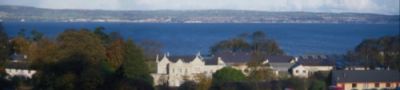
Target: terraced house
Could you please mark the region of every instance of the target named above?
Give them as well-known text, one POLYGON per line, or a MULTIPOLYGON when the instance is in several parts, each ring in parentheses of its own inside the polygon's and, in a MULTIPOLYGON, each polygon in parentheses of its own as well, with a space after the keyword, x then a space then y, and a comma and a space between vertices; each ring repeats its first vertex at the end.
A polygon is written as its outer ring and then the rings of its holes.
POLYGON ((393 90, 400 87, 400 73, 399 71, 391 70, 338 70, 332 72, 332 88, 336 88, 338 90, 371 90, 369 89, 378 90, 393 90))

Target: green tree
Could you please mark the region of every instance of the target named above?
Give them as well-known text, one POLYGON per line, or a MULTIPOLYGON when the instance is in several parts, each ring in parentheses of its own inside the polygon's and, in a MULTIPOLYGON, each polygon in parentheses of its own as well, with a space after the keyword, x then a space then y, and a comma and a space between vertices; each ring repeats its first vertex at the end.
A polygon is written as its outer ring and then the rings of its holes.
POLYGON ((94 31, 95 36, 96 35, 101 39, 102 43, 102 44, 106 45, 110 43, 111 41, 111 39, 110 39, 108 34, 104 32, 105 28, 100 26, 101 27, 96 27, 94 31))
POLYGON ((306 79, 294 77, 290 77, 292 78, 289 78, 285 80, 284 81, 283 85, 285 86, 283 87, 290 88, 296 90, 306 90, 308 85, 306 79))
POLYGON ((400 70, 400 43, 400 35, 396 35, 398 36, 386 36, 376 39, 368 39, 364 40, 355 48, 354 52, 348 53, 346 57, 352 61, 361 62, 363 62, 366 67, 372 67, 370 68, 381 67, 388 67, 392 69, 395 69, 400 70))
POLYGON ((19 37, 21 36, 14 38, 11 43, 11 44, 13 48, 14 52, 27 55, 29 50, 29 45, 30 47, 31 42, 23 37, 19 37))
POLYGON ((35 43, 30 44, 28 52, 28 61, 32 64, 32 68, 41 70, 42 69, 48 64, 54 63, 58 60, 57 56, 58 52, 58 48, 55 42, 44 38, 45 39, 40 39, 40 40, 35 42, 35 43))
POLYGON ((24 28, 20 29, 17 33, 18 38, 19 37, 26 38, 26 29, 22 29, 24 28))
POLYGON ((324 81, 313 79, 313 81, 312 79, 309 87, 308 90, 326 90, 326 86, 327 87, 324 81))
MULTIPOLYGON (((87 89, 91 90, 96 89, 104 82, 104 75, 102 72, 102 63, 105 59, 105 50, 101 43, 101 40, 94 34, 88 30, 83 29, 81 30, 67 30, 60 34, 57 38, 57 42, 56 46, 57 50, 55 57, 57 57, 57 61, 47 64, 43 65, 35 77, 34 76, 35 82, 35 89, 87 89)), ((39 59, 47 60, 48 59, 38 58, 39 59)), ((53 44, 49 44, 50 47, 53 44)), ((50 51, 53 48, 49 48, 50 51)), ((48 55, 53 55, 52 53, 48 55)))
POLYGON ((197 74, 195 77, 195 78, 198 82, 196 90, 209 90, 212 84, 212 79, 208 77, 203 73, 199 73, 201 74, 197 74))
POLYGON ((34 41, 38 41, 44 37, 44 34, 40 32, 38 32, 38 31, 34 29, 34 30, 31 31, 31 40, 34 41))
POLYGON ((229 67, 225 67, 217 71, 213 74, 213 83, 217 84, 221 84, 231 82, 237 82, 242 81, 246 79, 245 75, 239 70, 229 67))
POLYGON ((8 36, 4 29, 3 25, 2 24, 1 22, 0 25, 0 70, 2 66, 5 61, 6 60, 7 60, 10 54, 10 49, 8 36))
POLYGON ((122 65, 122 68, 124 75, 125 76, 131 79, 147 81, 145 82, 152 84, 152 77, 150 76, 150 72, 145 62, 143 53, 141 49, 137 46, 136 46, 132 40, 129 40, 125 43, 124 48, 124 61, 122 65))
POLYGON ((195 82, 191 81, 185 81, 183 84, 182 83, 178 89, 179 90, 197 90, 197 86, 195 82))
POLYGON ((106 54, 107 58, 107 62, 111 67, 113 71, 118 69, 122 65, 124 58, 124 42, 121 38, 120 40, 116 40, 111 43, 107 48, 106 50, 107 50, 106 54))
POLYGON ((256 31, 250 35, 246 34, 242 34, 239 36, 231 39, 225 40, 222 41, 217 43, 213 46, 211 48, 211 53, 224 52, 222 51, 235 52, 245 52, 258 53, 264 55, 284 55, 284 53, 282 49, 280 49, 279 45, 272 39, 267 38, 266 34, 264 32, 260 31, 256 31))

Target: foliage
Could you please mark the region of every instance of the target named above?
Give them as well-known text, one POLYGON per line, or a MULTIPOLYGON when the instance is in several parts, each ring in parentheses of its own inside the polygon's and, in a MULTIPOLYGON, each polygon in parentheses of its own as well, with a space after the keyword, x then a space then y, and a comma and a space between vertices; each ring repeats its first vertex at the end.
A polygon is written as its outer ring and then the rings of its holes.
POLYGON ((178 89, 179 90, 197 90, 197 86, 195 82, 191 81, 185 81, 183 84, 182 83, 178 89))
POLYGON ((31 33, 31 40, 34 41, 38 41, 44 37, 44 34, 35 30, 32 30, 31 33))
POLYGON ((247 78, 251 81, 255 81, 257 82, 262 81, 266 81, 268 82, 274 80, 276 77, 272 70, 271 69, 263 68, 259 68, 255 70, 251 70, 251 71, 248 77, 247 78))
POLYGON ((219 84, 231 82, 237 82, 245 80, 245 75, 239 70, 229 67, 225 67, 217 71, 213 74, 213 83, 215 84, 219 84))
POLYGON ((209 90, 212 84, 212 79, 206 76, 205 74, 201 73, 202 74, 197 74, 195 77, 195 78, 198 82, 196 90, 209 90))
POLYGON ((102 32, 106 29, 105 28, 100 26, 101 27, 96 27, 93 33, 99 38, 100 38, 101 41, 103 45, 105 45, 111 42, 111 39, 109 38, 109 34, 108 36, 105 32, 102 32))
POLYGON ((292 78, 289 78, 283 81, 283 87, 290 88, 296 90, 306 90, 308 85, 307 86, 307 81, 305 79, 294 77, 290 77, 292 78))
POLYGON ((134 44, 132 40, 129 40, 125 43, 124 48, 124 62, 122 66, 122 69, 124 73, 124 76, 128 77, 128 78, 141 80, 145 81, 149 83, 152 83, 152 77, 148 74, 150 74, 148 67, 145 62, 142 50, 137 46, 134 44))
POLYGON ((236 37, 232 39, 226 40, 219 42, 210 48, 212 53, 223 52, 227 51, 228 52, 248 52, 257 53, 265 55, 284 55, 284 54, 283 50, 281 50, 277 43, 272 39, 267 38, 266 34, 265 33, 260 31, 257 31, 250 35, 244 34, 242 34, 238 37, 236 37))
POLYGON ((33 43, 29 46, 28 54, 26 54, 30 57, 28 59, 34 69, 40 69, 44 68, 43 66, 47 64, 54 63, 57 61, 57 57, 56 57, 58 52, 57 51, 57 46, 55 42, 47 39, 40 39, 40 40, 33 43))
POLYGON ((76 55, 86 56, 87 59, 93 64, 98 64, 100 61, 105 59, 105 48, 102 46, 101 41, 96 35, 90 32, 86 29, 78 30, 79 31, 75 30, 71 29, 72 30, 66 30, 57 37, 57 40, 59 44, 59 55, 61 58, 65 58, 76 55))
POLYGON ((308 90, 326 90, 327 85, 326 84, 324 81, 314 79, 313 81, 312 79, 309 87, 308 90))
POLYGON ((7 60, 9 56, 11 51, 10 52, 10 48, 8 40, 9 40, 8 37, 8 36, 3 27, 1 21, 0 24, 0 70, 1 68, 1 67, 5 61, 6 60, 7 60))
POLYGON ((354 52, 351 52, 347 54, 347 58, 351 60, 351 61, 362 62, 365 66, 374 68, 377 67, 388 67, 390 68, 399 70, 400 68, 400 36, 398 35, 396 36, 385 36, 378 39, 367 39, 363 41, 355 48, 354 52))
POLYGON ((117 40, 116 40, 111 43, 112 44, 108 46, 106 50, 107 61, 110 65, 112 69, 112 70, 116 70, 117 69, 122 65, 124 57, 124 41, 121 39, 117 40))
POLYGON ((24 55, 28 54, 29 48, 31 42, 23 37, 17 37, 13 39, 11 43, 11 44, 13 47, 13 51, 17 53, 26 54, 24 55))

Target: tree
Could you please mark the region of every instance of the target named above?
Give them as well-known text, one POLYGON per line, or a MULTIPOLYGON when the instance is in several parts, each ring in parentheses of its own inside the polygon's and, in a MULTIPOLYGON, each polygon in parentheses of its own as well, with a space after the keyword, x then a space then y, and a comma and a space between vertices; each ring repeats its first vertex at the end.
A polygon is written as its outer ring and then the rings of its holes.
POLYGON ((283 51, 273 39, 269 39, 264 32, 260 31, 256 31, 249 36, 248 34, 242 34, 239 36, 228 40, 224 40, 218 43, 211 47, 211 53, 216 54, 214 53, 226 51, 231 52, 245 52, 258 53, 264 55, 284 55, 284 53, 283 51))
POLYGON ((217 71, 213 74, 213 83, 218 84, 220 84, 230 82, 238 82, 244 80, 245 80, 245 75, 239 70, 229 67, 225 67, 217 71))
POLYGON ((197 87, 196 90, 209 90, 212 84, 212 79, 207 77, 204 73, 200 73, 202 74, 197 74, 195 77, 196 81, 198 81, 197 87))
POLYGON ((78 31, 74 30, 67 30, 60 34, 57 38, 58 43, 60 44, 59 46, 59 50, 60 54, 59 54, 61 58, 68 57, 75 55, 79 55, 86 56, 89 61, 93 64, 97 64, 101 61, 99 60, 104 60, 106 59, 105 52, 105 48, 102 46, 100 38, 99 38, 94 34, 90 32, 86 29, 82 29, 78 31))
POLYGON ((10 54, 10 49, 8 36, 6 32, 5 32, 3 27, 1 22, 0 25, 0 68, 5 61, 6 60, 7 60, 10 54))
POLYGON ((95 36, 96 35, 101 39, 102 43, 102 44, 106 45, 110 43, 111 42, 111 38, 110 40, 109 35, 102 31, 106 30, 104 29, 106 28, 99 26, 101 27, 96 27, 94 31, 95 36))
POLYGON ((121 39, 117 40, 116 40, 111 43, 112 44, 107 47, 106 55, 107 57, 107 63, 111 65, 112 70, 117 70, 122 65, 124 58, 124 41, 121 39))
POLYGON ((250 45, 242 38, 233 38, 235 39, 226 40, 219 42, 215 45, 211 47, 211 52, 214 53, 227 51, 230 52, 246 52, 250 51, 250 45))
POLYGON ((375 68, 376 67, 383 67, 400 70, 400 43, 400 36, 398 35, 396 36, 386 36, 376 39, 368 39, 364 40, 355 48, 354 52, 350 53, 348 53, 346 57, 347 57, 353 61, 363 62, 363 64, 367 67, 375 68))
POLYGON ((26 29, 20 29, 17 33, 17 37, 27 38, 26 37, 26 29))
POLYGON ((11 43, 13 47, 14 52, 22 54, 26 54, 24 55, 28 54, 29 48, 31 42, 28 40, 27 40, 23 37, 19 37, 21 36, 14 38, 11 43))
POLYGON ((44 34, 40 32, 39 32, 34 29, 34 30, 31 31, 31 40, 34 41, 38 41, 44 37, 44 34))
POLYGON ((312 79, 309 87, 308 90, 326 90, 326 86, 327 87, 324 81, 313 79, 313 81, 312 79))
POLYGON ((305 79, 295 77, 291 77, 291 78, 286 79, 283 84, 285 88, 290 88, 296 90, 306 90, 307 88, 307 83, 305 79))
POLYGON ((183 84, 182 83, 178 89, 179 90, 197 90, 197 86, 195 82, 191 81, 185 81, 183 84))
POLYGON ((47 39, 40 39, 40 40, 33 43, 29 46, 28 54, 27 54, 29 58, 28 59, 29 61, 32 65, 34 69, 38 69, 40 70, 44 68, 45 66, 45 65, 54 63, 58 60, 57 56, 58 52, 58 48, 55 42, 47 39))
POLYGON ((148 83, 152 83, 152 77, 150 76, 150 72, 144 60, 144 58, 142 50, 137 46, 136 46, 132 40, 129 40, 125 43, 124 48, 124 61, 122 67, 122 68, 124 75, 125 76, 131 79, 138 80, 142 80, 148 83))
POLYGON ((257 70, 252 70, 248 77, 249 80, 254 81, 264 81, 268 82, 274 80, 276 77, 274 73, 273 73, 271 69, 264 68, 260 68, 257 70))
MULTIPOLYGON (((35 85, 35 89, 91 89, 89 90, 96 89, 103 83, 103 79, 104 75, 102 71, 102 63, 105 59, 105 50, 101 43, 100 39, 94 34, 88 30, 84 29, 80 30, 67 30, 60 34, 57 38, 56 46, 57 51, 54 57, 57 57, 55 61, 48 61, 53 63, 43 65, 37 74, 34 78, 35 85)), ((45 45, 52 46, 52 44, 47 43, 47 45, 45 41, 41 44, 45 45)), ((40 56, 36 57, 39 61, 40 59, 47 60, 40 56)), ((54 48, 50 48, 46 50, 51 50, 54 48)), ((48 55, 53 55, 52 53, 48 55)))

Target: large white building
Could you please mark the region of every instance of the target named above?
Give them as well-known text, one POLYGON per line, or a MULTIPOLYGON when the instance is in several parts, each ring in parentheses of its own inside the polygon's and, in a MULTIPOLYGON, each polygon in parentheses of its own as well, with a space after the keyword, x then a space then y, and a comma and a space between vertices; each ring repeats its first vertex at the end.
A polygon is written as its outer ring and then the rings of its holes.
POLYGON ((160 60, 157 55, 157 59, 156 61, 157 65, 157 69, 156 73, 152 74, 154 81, 154 85, 169 84, 167 85, 177 87, 179 86, 187 80, 197 81, 195 80, 195 76, 199 74, 204 74, 209 77, 211 77, 213 73, 222 68, 225 67, 225 63, 223 62, 221 58, 217 58, 217 60, 211 60, 205 61, 203 57, 199 54, 197 54, 197 55, 193 57, 187 56, 179 56, 169 57, 168 55, 164 55, 160 60))

